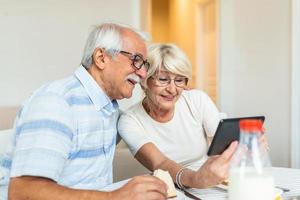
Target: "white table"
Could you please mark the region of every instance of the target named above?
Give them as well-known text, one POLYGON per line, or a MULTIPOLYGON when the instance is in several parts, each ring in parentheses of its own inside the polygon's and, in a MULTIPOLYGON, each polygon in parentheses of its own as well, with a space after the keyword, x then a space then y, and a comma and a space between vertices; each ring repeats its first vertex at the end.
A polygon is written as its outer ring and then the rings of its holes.
MULTIPOLYGON (((275 181, 275 185, 281 187, 290 189, 290 191, 283 194, 282 197, 283 200, 287 200, 291 198, 289 197, 296 196, 300 196, 300 169, 282 168, 277 168, 273 167, 273 173, 275 181)), ((203 200, 226 200, 227 198, 227 192, 226 190, 215 187, 207 189, 196 189, 192 188, 187 191, 203 200)), ((106 187, 102 190, 110 191, 119 188, 125 184, 129 180, 125 180, 113 184, 106 187)), ((177 198, 178 200, 182 200, 191 199, 186 196, 180 191, 177 191, 177 198)))

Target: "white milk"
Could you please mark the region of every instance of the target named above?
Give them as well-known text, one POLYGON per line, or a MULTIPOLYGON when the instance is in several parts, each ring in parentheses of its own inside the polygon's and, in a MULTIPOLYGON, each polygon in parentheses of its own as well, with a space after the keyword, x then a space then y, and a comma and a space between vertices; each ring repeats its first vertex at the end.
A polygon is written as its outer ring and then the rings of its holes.
POLYGON ((274 200, 274 182, 273 177, 269 174, 258 174, 254 169, 248 168, 243 171, 237 169, 233 169, 230 173, 229 182, 229 188, 228 190, 229 200, 274 200))

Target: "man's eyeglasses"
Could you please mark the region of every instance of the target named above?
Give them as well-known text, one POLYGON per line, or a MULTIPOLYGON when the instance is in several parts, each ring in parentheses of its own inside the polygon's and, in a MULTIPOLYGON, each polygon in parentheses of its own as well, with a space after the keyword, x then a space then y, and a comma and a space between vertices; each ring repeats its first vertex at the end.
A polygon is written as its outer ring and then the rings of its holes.
POLYGON ((152 77, 155 81, 155 85, 162 87, 168 86, 171 82, 173 80, 175 85, 178 87, 183 88, 186 86, 187 86, 188 80, 188 78, 182 76, 178 76, 174 78, 173 79, 168 76, 164 76, 158 75, 156 76, 152 76, 151 79, 152 77))
POLYGON ((142 68, 143 66, 147 72, 150 66, 149 62, 146 60, 144 60, 142 56, 138 54, 134 54, 126 51, 120 51, 121 54, 127 57, 132 61, 132 65, 138 70, 142 68))

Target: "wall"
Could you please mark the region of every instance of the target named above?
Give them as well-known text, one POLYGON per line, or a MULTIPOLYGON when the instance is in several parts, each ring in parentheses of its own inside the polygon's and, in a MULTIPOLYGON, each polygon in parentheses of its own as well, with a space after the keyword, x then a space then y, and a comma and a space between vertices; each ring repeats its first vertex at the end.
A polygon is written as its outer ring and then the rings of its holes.
POLYGON ((266 121, 265 126, 271 149, 271 158, 274 166, 289 166, 290 160, 290 93, 291 89, 290 82, 291 73, 290 48, 290 15, 291 11, 290 6, 290 1, 274 0, 220 0, 220 47, 219 88, 220 106, 222 110, 232 116, 256 115, 261 114, 266 115, 266 121))
POLYGON ((292 36, 291 42, 292 48, 292 60, 291 81, 292 85, 291 94, 292 97, 291 102, 291 146, 292 155, 291 156, 291 166, 295 168, 300 168, 300 55, 300 0, 292 0, 292 12, 291 10, 292 16, 291 18, 292 22, 292 28, 291 26, 292 36))
POLYGON ((199 3, 195 6, 197 6, 196 20, 196 56, 196 87, 206 92, 215 103, 217 100, 217 73, 216 69, 217 63, 217 57, 218 51, 217 47, 218 43, 217 19, 217 7, 216 0, 208 0, 204 3, 199 3))
POLYGON ((191 64, 193 69, 192 80, 188 82, 191 86, 195 86, 196 76, 195 78, 196 64, 196 51, 195 53, 196 45, 196 35, 195 37, 196 29, 195 24, 196 8, 196 4, 194 0, 187 1, 179 0, 171 0, 169 3, 169 23, 170 27, 169 32, 169 40, 175 42, 187 55, 191 62, 191 64))
MULTIPOLYGON (((139 0, 110 0, 109 2, 105 0, 90 0, 86 1, 82 0, 28 0, 24 1, 20 0, 0 0, 0 74, 0 89, 1 95, 0 102, 0 106, 9 106, 18 105, 35 89, 47 81, 61 78, 71 74, 79 66, 86 38, 92 26, 105 21, 111 21, 125 23, 137 28, 140 28, 140 15, 139 0)), ((141 95, 141 90, 136 90, 134 99, 121 102, 122 107, 126 108, 141 95)))
POLYGON ((173 0, 151 0, 152 7, 151 28, 152 37, 152 41, 156 43, 167 43, 169 42, 174 43, 181 48, 187 55, 191 62, 193 69, 193 75, 192 80, 188 82, 190 86, 195 87, 195 82, 196 78, 195 74, 196 56, 195 50, 196 46, 196 39, 195 34, 196 30, 195 25, 196 1, 192 0, 191 1, 173 0))
POLYGON ((151 28, 152 42, 156 43, 165 42, 169 42, 169 0, 162 0, 164 1, 158 0, 153 0, 151 1, 152 5, 151 14, 152 19, 151 20, 153 24, 153 26, 151 28))

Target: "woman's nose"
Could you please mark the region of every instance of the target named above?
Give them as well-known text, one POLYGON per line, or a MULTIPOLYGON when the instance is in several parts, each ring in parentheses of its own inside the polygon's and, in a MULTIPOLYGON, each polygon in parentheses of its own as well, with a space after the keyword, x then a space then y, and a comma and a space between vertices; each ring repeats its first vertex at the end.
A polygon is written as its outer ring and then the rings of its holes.
POLYGON ((175 93, 176 92, 176 88, 177 86, 175 84, 174 80, 171 80, 169 84, 168 84, 166 88, 168 92, 169 91, 171 93, 175 93))

